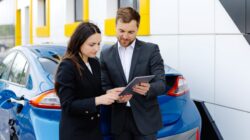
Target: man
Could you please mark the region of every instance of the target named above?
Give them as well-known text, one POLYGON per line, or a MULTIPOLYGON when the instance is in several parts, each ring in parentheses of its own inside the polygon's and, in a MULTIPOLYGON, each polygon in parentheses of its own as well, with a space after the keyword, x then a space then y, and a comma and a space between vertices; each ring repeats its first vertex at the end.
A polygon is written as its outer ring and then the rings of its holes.
POLYGON ((138 76, 155 75, 155 78, 149 83, 141 83, 133 87, 133 94, 121 96, 117 102, 112 105, 111 126, 111 131, 114 136, 115 140, 155 140, 157 131, 162 127, 162 121, 158 102, 157 101, 157 95, 164 93, 165 89, 164 68, 163 63, 158 46, 155 44, 142 42, 136 38, 140 22, 140 16, 137 11, 129 7, 121 8, 117 11, 116 22, 116 30, 118 42, 112 46, 103 50, 101 53, 101 59, 102 81, 103 89, 106 90, 116 87, 125 87, 134 77, 138 76))

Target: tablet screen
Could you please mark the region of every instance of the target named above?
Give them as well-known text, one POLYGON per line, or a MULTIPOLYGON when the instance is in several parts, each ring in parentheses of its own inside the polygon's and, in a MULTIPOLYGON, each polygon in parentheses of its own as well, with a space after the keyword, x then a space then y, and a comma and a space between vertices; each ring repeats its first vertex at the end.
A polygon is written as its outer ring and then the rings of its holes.
POLYGON ((136 85, 142 83, 148 83, 156 76, 154 75, 150 75, 148 76, 143 76, 135 77, 125 88, 120 94, 120 96, 128 94, 130 94, 134 93, 132 88, 136 85))

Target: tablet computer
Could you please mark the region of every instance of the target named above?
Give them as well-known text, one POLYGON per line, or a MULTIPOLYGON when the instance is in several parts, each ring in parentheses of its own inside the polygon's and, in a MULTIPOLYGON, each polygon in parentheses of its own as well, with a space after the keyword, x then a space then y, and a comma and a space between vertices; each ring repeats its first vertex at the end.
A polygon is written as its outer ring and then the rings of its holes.
POLYGON ((156 76, 154 75, 149 75, 147 76, 143 76, 135 77, 125 88, 119 95, 122 96, 128 94, 132 94, 134 93, 132 88, 136 85, 142 83, 148 83, 156 76))

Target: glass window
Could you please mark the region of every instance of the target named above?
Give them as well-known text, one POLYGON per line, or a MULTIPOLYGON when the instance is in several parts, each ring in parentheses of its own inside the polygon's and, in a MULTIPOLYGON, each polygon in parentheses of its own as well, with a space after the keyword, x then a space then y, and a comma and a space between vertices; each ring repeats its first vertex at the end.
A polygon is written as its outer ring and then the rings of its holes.
POLYGON ((27 61, 25 57, 19 53, 18 53, 14 61, 10 71, 9 77, 9 81, 19 84, 25 85, 26 83, 26 79, 27 75, 28 67, 27 61))
POLYGON ((83 0, 75 0, 75 21, 82 21, 83 19, 83 0))
POLYGON ((38 21, 38 25, 41 26, 46 26, 46 0, 38 0, 38 18, 39 16, 38 21))
POLYGON ((54 75, 55 76, 58 64, 57 62, 48 58, 39 58, 39 61, 42 66, 44 70, 45 71, 49 73, 52 77, 52 79, 54 79, 54 75))
POLYGON ((8 79, 9 71, 12 63, 16 55, 16 52, 12 52, 14 53, 11 53, 5 57, 5 58, 0 65, 0 78, 6 80, 8 79))
POLYGON ((132 7, 138 11, 139 11, 139 0, 118 0, 118 8, 125 7, 132 7))
POLYGON ((20 82, 18 82, 22 85, 26 85, 26 82, 27 76, 26 76, 28 72, 29 65, 30 64, 26 63, 22 73, 21 75, 24 75, 20 77, 20 82))

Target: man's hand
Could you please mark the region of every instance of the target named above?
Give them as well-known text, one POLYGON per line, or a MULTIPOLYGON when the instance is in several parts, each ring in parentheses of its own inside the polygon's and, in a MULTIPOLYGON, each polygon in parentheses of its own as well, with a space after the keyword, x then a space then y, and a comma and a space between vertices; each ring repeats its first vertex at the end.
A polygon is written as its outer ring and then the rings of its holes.
POLYGON ((133 88, 133 91, 141 95, 144 95, 144 97, 149 90, 150 86, 150 84, 148 83, 141 83, 137 85, 136 84, 133 88))
POLYGON ((129 101, 132 97, 132 94, 128 94, 126 95, 120 96, 118 100, 116 101, 119 103, 125 103, 129 101))

